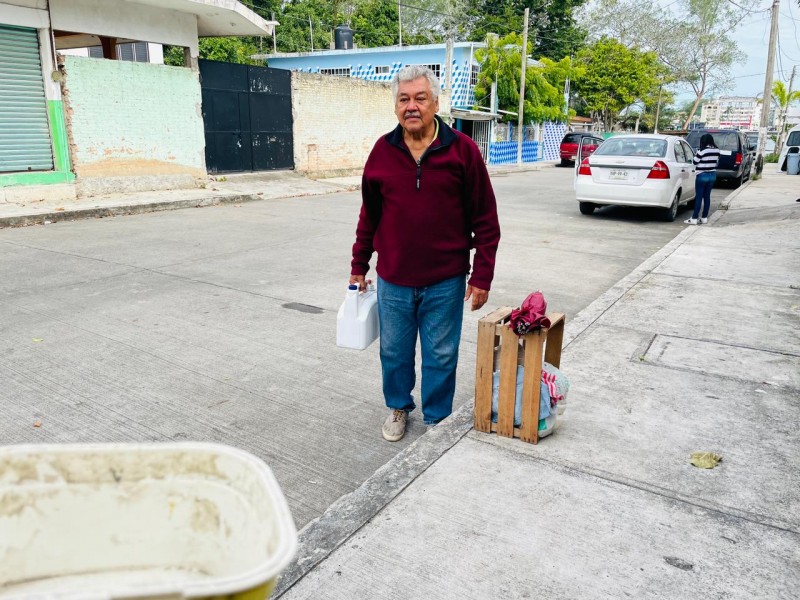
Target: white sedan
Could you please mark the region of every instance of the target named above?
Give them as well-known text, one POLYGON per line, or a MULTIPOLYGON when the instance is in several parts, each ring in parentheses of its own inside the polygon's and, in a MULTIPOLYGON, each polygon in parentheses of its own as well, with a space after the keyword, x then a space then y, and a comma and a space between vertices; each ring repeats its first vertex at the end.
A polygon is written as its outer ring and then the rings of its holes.
POLYGON ((675 136, 651 134, 616 135, 607 139, 591 156, 584 159, 578 167, 575 184, 576 197, 582 214, 589 215, 599 206, 612 205, 657 207, 662 209, 664 221, 674 221, 680 204, 694 201, 695 185, 695 167, 693 163, 694 152, 685 139, 675 136))

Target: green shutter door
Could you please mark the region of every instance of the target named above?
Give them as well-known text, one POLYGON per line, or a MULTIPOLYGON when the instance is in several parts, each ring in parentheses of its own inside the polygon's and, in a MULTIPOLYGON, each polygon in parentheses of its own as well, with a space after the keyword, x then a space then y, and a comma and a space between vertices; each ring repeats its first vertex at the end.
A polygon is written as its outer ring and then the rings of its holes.
POLYGON ((39 171, 53 169, 53 160, 37 33, 35 29, 0 25, 0 172, 39 171))

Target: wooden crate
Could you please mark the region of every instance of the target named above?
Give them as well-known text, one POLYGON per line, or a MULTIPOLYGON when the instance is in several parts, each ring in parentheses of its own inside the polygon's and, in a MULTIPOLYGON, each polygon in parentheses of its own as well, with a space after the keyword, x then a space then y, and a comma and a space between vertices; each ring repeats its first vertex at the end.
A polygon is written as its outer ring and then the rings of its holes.
POLYGON ((558 368, 560 364, 565 315, 561 313, 547 313, 551 323, 550 328, 542 328, 518 337, 507 325, 512 311, 511 307, 501 307, 479 320, 478 327, 474 416, 474 429, 487 433, 493 432, 506 437, 517 437, 524 441, 536 444, 539 437, 538 433, 541 373, 543 360, 558 368), (524 377, 522 395, 522 419, 520 428, 514 427, 517 364, 524 366, 524 377), (500 373, 498 397, 497 423, 492 423, 493 372, 497 366, 500 373))

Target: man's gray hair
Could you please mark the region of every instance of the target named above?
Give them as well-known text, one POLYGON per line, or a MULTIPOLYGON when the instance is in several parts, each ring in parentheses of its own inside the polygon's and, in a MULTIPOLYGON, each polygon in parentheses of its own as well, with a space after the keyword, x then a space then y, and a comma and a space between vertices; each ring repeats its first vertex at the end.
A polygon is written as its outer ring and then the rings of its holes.
POLYGON ((394 100, 397 101, 398 91, 400 82, 405 82, 412 81, 424 77, 428 79, 432 93, 433 100, 437 99, 440 92, 440 83, 438 78, 431 69, 423 65, 408 65, 395 74, 391 82, 391 89, 394 100))

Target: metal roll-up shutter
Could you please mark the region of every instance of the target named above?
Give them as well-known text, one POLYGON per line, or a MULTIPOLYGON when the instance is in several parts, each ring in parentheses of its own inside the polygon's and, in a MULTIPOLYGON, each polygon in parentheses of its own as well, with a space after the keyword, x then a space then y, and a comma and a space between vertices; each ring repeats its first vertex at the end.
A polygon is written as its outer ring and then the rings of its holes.
POLYGON ((35 29, 0 25, 0 172, 53 170, 53 159, 37 32, 35 29))

